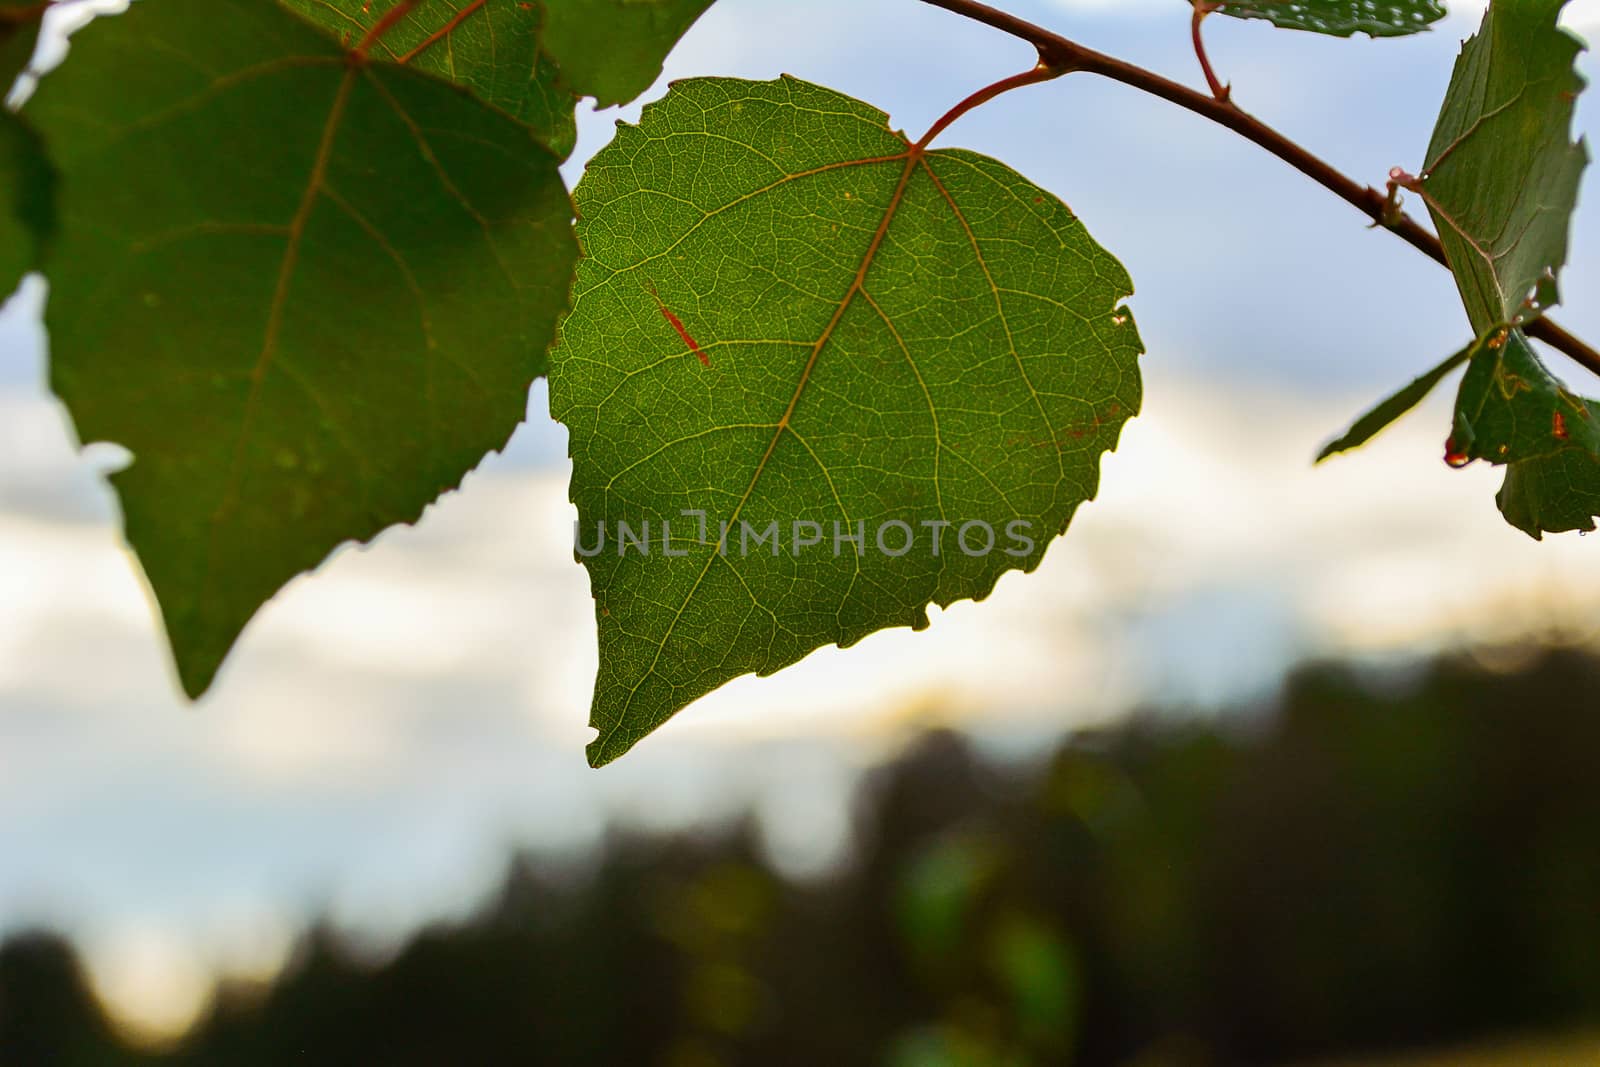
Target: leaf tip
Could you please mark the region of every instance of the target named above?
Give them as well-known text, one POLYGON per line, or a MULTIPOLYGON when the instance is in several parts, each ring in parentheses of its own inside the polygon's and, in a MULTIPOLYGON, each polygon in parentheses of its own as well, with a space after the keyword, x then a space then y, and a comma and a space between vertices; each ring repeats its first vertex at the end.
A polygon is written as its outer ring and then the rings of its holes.
POLYGON ((196 641, 185 641, 175 631, 170 640, 174 666, 182 692, 191 703, 199 702, 210 690, 225 658, 232 648, 232 639, 219 651, 212 648, 196 647, 196 641))
POLYGON ((585 753, 588 766, 592 769, 601 769, 623 756, 633 747, 634 741, 628 738, 619 737, 619 731, 614 730, 607 733, 601 733, 586 746, 585 753))

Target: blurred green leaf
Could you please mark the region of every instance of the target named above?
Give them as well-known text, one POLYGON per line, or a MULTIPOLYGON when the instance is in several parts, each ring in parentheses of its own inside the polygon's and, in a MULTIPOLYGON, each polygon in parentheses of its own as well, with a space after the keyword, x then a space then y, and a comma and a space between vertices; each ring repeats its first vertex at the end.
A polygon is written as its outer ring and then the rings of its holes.
POLYGON ((140 0, 124 15, 95 21, 75 37, 71 61, 44 79, 29 108, 62 170, 61 226, 50 274, 51 380, 85 441, 115 441, 132 451, 131 466, 113 476, 131 541, 159 601, 185 690, 204 692, 240 630, 264 601, 346 541, 367 541, 392 524, 410 522, 506 439, 525 415, 527 395, 566 299, 575 255, 570 206, 554 156, 505 115, 421 71, 355 60, 332 40, 276 5, 253 0, 140 0))
POLYGON ((693 700, 746 673, 770 675, 828 643, 848 647, 886 626, 927 627, 926 605, 985 598, 1006 570, 1031 570, 1098 484, 1099 462, 1140 404, 1139 338, 1122 300, 1132 289, 1125 271, 1059 200, 996 161, 961 150, 915 151, 878 110, 826 89, 787 77, 770 83, 704 78, 679 83, 593 159, 577 192, 584 258, 560 345, 552 352, 551 411, 571 430, 572 494, 590 547, 598 530, 650 529, 654 552, 606 550, 586 558, 598 615, 600 663, 591 715, 591 763, 610 762, 693 700), (958 548, 959 536, 982 549, 986 535, 961 528, 983 522, 996 538, 982 554, 958 548), (681 513, 687 508, 706 512, 706 530, 681 513), (776 536, 769 549, 750 541, 767 530, 776 536), (663 554, 669 523, 674 554, 663 554))
POLYGON ((1556 276, 1566 260, 1569 222, 1588 155, 1585 145, 1568 141, 1575 99, 1585 84, 1572 65, 1583 44, 1555 24, 1566 0, 1494 0, 1477 35, 1466 43, 1458 60, 1428 151, 1419 186, 1438 230, 1475 332, 1481 335, 1522 315, 1526 302, 1546 276, 1556 276))
POLYGON ((1039 918, 1021 913, 1009 913, 1000 920, 991 943, 991 966, 998 972, 1010 992, 1014 1006, 1016 1030, 1032 1045, 1060 1049, 1070 1047, 1075 1031, 1080 1007, 1081 981, 1071 948, 1065 937, 1039 918))
POLYGON ((965 1032, 958 1024, 946 1023, 919 1027, 904 1034, 890 1047, 886 1057, 889 1067, 1032 1067, 1029 1063, 1013 1053, 996 1048, 979 1036, 965 1032))
POLYGON ((902 934, 912 952, 928 969, 941 970, 961 962, 958 956, 981 894, 1000 866, 993 849, 969 837, 955 836, 935 843, 915 857, 900 879, 897 914, 902 934))
POLYGON ((1302 30, 1347 38, 1359 32, 1375 37, 1405 36, 1423 31, 1447 14, 1446 8, 1437 0, 1224 0, 1215 9, 1220 13, 1243 19, 1265 19, 1280 28, 1302 30))

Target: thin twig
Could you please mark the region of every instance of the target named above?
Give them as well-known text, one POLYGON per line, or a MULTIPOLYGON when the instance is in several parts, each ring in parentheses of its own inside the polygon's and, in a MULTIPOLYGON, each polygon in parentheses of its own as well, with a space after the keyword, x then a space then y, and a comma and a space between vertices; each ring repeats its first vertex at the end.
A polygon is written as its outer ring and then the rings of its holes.
MULTIPOLYGON (((1306 175, 1418 250, 1446 267, 1450 266, 1438 237, 1404 213, 1393 210, 1386 193, 1355 181, 1276 130, 1233 105, 1149 71, 1084 46, 977 0, 920 0, 1012 35, 1034 46, 1047 63, 1062 70, 1083 71, 1111 79, 1189 110, 1239 134, 1306 175)), ((1546 317, 1529 324, 1525 332, 1545 342, 1594 373, 1600 374, 1600 353, 1546 317)))

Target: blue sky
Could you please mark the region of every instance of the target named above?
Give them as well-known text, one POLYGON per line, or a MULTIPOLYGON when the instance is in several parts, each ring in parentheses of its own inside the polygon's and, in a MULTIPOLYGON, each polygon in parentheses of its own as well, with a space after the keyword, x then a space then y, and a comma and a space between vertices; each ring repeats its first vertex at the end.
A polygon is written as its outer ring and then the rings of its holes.
MULTIPOLYGON (((1267 694, 1282 668, 1303 654, 1351 654, 1385 659, 1548 625, 1587 632, 1600 617, 1599 539, 1561 538, 1539 547, 1498 519, 1492 470, 1448 471, 1439 460, 1449 397, 1442 396, 1364 454, 1313 471, 1309 457, 1364 404, 1460 346, 1467 328, 1448 274, 1251 144, 1124 87, 1078 74, 1010 95, 959 122, 940 142, 990 153, 1064 198, 1134 276, 1149 406, 1105 465, 1105 489, 1034 576, 1009 575, 989 602, 938 612, 929 633, 885 632, 846 653, 826 649, 776 679, 738 681, 686 713, 612 769, 591 773, 582 762, 594 635, 586 578, 571 560, 564 431, 546 418, 541 386, 518 438, 418 525, 348 551, 277 598, 248 633, 213 695, 196 709, 180 701, 135 563, 121 546, 115 503, 99 478, 105 453, 78 454, 62 412, 44 390, 37 279, 0 314, 0 890, 0 932, 40 920, 68 925, 84 939, 97 982, 131 1016, 169 1024, 195 1009, 215 970, 260 972, 278 963, 298 922, 317 909, 380 941, 469 906, 493 884, 510 845, 572 863, 613 818, 672 829, 756 807, 772 854, 795 871, 818 870, 844 847, 858 774, 922 724, 957 723, 997 751, 1026 756, 1044 739, 1146 700, 1199 704, 1267 694)), ((719 0, 669 61, 666 79, 717 74, 767 79, 785 72, 860 96, 915 133, 972 89, 1032 64, 1026 46, 911 0, 719 0)), ((1458 45, 1476 17, 1465 8, 1435 32, 1404 41, 1335 41, 1217 18, 1207 25, 1213 57, 1242 104, 1365 181, 1420 161, 1458 45)), ((1192 83, 1199 81, 1180 0, 1036 1, 1005 5, 1081 40, 1192 83)), ((1577 217, 1562 320, 1599 337, 1600 221, 1592 176, 1577 217)), ((637 107, 584 116, 573 178, 621 118, 637 107)), ((1600 0, 1581 0, 1568 10, 1577 25, 1600 24, 1600 0)))

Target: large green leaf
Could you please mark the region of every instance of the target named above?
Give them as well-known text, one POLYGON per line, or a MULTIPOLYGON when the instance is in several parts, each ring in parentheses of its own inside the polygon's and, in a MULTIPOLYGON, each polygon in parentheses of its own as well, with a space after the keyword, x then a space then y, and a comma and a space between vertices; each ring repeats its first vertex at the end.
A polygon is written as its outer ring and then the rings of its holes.
POLYGON ((1508 466, 1506 482, 1498 499, 1504 516, 1514 525, 1538 539, 1543 533, 1594 529, 1592 518, 1600 509, 1600 404, 1575 395, 1544 366, 1520 330, 1494 331, 1476 345, 1459 392, 1453 432, 1447 450, 1455 463, 1483 460, 1508 466))
POLYGON ((560 83, 578 94, 595 97, 599 107, 629 102, 648 89, 661 73, 663 61, 678 40, 710 5, 713 0, 549 0, 545 48, 560 66, 560 83))
POLYGON ((1557 274, 1566 261, 1569 222, 1588 155, 1584 144, 1569 141, 1574 100, 1585 84, 1572 65, 1582 43, 1555 24, 1565 0, 1494 0, 1478 34, 1466 43, 1457 63, 1428 151, 1419 186, 1438 230, 1476 334, 1518 317, 1526 300, 1545 276, 1557 274))
POLYGON ((12 292, 25 273, 39 266, 54 228, 55 175, 36 134, 14 113, 0 109, 0 195, 5 201, 0 207, 0 301, 12 292))
POLYGON ((551 369, 551 411, 569 427, 582 554, 606 531, 605 550, 586 559, 599 618, 600 664, 591 713, 593 764, 611 761, 694 699, 745 673, 770 674, 831 643, 846 647, 887 626, 927 626, 926 605, 985 598, 1006 570, 1030 570, 1098 484, 1099 460, 1140 405, 1139 338, 1122 300, 1132 289, 1126 273, 1061 202, 996 161, 966 151, 913 149, 878 110, 829 90, 788 78, 766 83, 707 78, 679 83, 592 161, 577 193, 584 259, 551 369), (650 554, 621 543, 619 522, 636 534, 649 524, 650 554), (754 540, 776 529, 777 544, 754 540))
POLYGON ((1446 8, 1437 0, 1224 0, 1215 7, 1218 12, 1239 18, 1268 20, 1280 28, 1302 30, 1343 37, 1363 32, 1373 37, 1395 37, 1421 32, 1446 15, 1446 8))
MULTIPOLYGON (((397 59, 456 82, 533 128, 535 134, 564 159, 572 150, 576 137, 574 96, 556 85, 555 65, 540 51, 544 4, 515 0, 429 0, 407 14, 379 42, 374 53, 397 59)), ((393 7, 396 0, 283 0, 284 5, 335 32, 347 43, 355 43, 393 7)))
POLYGON ((265 599, 345 541, 369 539, 391 524, 409 521, 507 438, 525 413, 526 394, 566 302, 575 255, 570 208, 554 156, 504 114, 419 70, 358 61, 317 30, 266 0, 139 0, 126 15, 96 21, 74 38, 72 59, 44 80, 30 107, 62 171, 61 229, 50 271, 51 378, 85 441, 117 441, 132 451, 132 466, 114 476, 128 534, 160 603, 186 691, 203 692, 237 634, 265 599))

